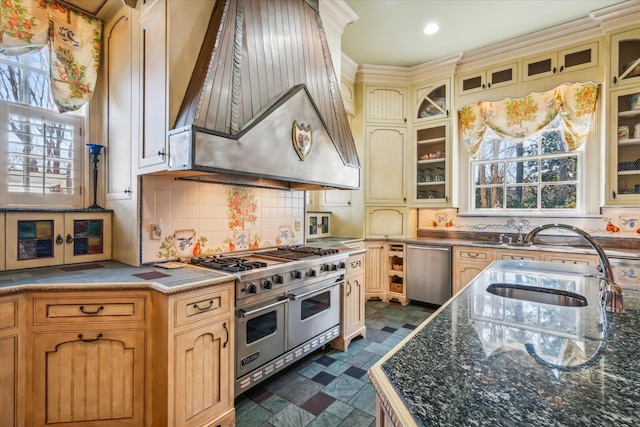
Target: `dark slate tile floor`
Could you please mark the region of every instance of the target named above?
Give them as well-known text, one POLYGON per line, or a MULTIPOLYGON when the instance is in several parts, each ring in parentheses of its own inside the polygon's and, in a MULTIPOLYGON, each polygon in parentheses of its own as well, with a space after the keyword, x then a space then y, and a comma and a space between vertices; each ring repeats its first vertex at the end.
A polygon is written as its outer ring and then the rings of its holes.
POLYGON ((375 392, 366 371, 430 315, 435 309, 411 304, 404 306, 393 302, 369 301, 366 305, 367 339, 355 339, 344 352, 329 348, 319 350, 284 371, 275 377, 267 380, 236 398, 236 427, 297 427, 308 426, 313 427, 328 426, 366 427, 375 426, 375 392))

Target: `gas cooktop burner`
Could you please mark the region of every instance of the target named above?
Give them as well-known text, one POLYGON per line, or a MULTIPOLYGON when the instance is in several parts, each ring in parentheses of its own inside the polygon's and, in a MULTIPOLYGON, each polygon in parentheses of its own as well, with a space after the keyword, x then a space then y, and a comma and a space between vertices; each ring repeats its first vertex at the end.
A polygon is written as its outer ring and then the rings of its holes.
POLYGON ((255 261, 234 257, 225 258, 219 257, 197 257, 191 259, 191 263, 200 266, 232 272, 237 272, 249 270, 266 267, 267 263, 265 262, 255 261))
POLYGON ((339 252, 336 248, 322 248, 306 246, 282 246, 274 250, 261 253, 264 255, 292 259, 301 259, 313 256, 326 256, 335 254, 339 252))

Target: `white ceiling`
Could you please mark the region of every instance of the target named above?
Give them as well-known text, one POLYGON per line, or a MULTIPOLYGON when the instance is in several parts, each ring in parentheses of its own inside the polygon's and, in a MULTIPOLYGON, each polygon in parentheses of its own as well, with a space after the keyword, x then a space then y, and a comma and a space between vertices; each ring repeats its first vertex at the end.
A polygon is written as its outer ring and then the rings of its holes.
POLYGON ((452 54, 476 49, 585 17, 591 12, 627 0, 344 0, 347 4, 360 18, 346 27, 342 37, 342 52, 359 64, 412 66, 452 54), (432 21, 438 22, 441 31, 429 37, 422 33, 423 26, 432 21))

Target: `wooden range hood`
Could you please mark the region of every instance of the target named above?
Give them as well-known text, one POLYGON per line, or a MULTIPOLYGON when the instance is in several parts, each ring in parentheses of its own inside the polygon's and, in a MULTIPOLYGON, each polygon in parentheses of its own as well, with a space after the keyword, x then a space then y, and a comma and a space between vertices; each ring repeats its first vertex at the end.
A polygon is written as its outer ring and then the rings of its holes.
POLYGON ((291 189, 315 189, 330 188, 357 189, 360 185, 360 165, 345 111, 318 9, 318 0, 218 0, 214 7, 201 50, 174 128, 169 134, 169 171, 174 176, 201 181, 291 189))

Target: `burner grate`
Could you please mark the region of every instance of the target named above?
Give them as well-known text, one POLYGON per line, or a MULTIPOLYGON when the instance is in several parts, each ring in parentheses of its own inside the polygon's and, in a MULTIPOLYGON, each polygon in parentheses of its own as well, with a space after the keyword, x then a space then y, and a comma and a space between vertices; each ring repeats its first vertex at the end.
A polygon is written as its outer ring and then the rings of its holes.
POLYGON ((213 269, 217 269, 232 272, 238 272, 267 267, 267 262, 252 261, 242 258, 232 257, 228 258, 214 257, 198 257, 191 259, 191 263, 201 266, 213 269))

